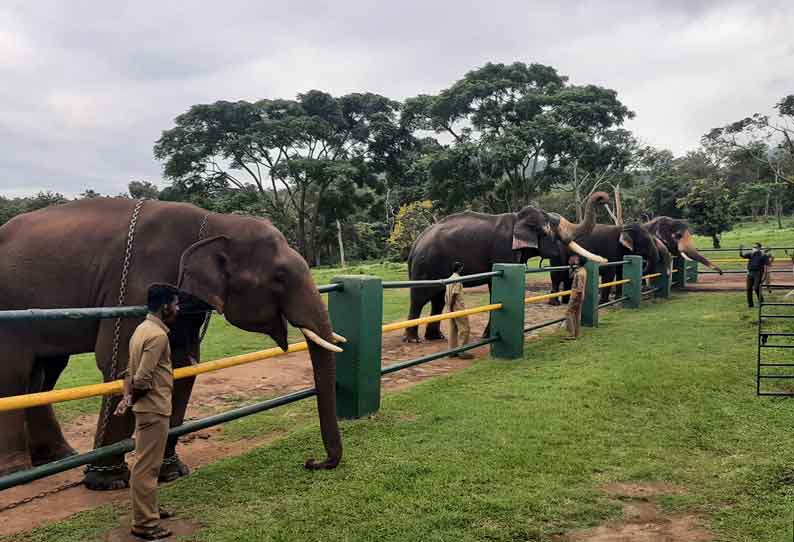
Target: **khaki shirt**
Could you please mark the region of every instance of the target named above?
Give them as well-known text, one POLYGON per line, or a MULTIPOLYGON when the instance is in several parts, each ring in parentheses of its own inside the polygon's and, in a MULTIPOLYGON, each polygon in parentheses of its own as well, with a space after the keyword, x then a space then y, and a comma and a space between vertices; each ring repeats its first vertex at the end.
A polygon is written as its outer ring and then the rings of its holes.
MULTIPOLYGON (((461 310, 465 308, 463 301, 463 286, 461 282, 456 282, 447 285, 445 293, 445 304, 449 309, 450 311, 461 310), (450 305, 453 301, 453 297, 455 297, 455 306, 450 305)), ((453 279, 457 279, 461 277, 458 273, 454 273, 448 278, 453 279)))
POLYGON ((585 291, 586 286, 587 274, 586 270, 582 265, 574 270, 572 278, 572 286, 571 284, 572 295, 579 296, 583 296, 585 291))
POLYGON ((173 378, 170 346, 168 336, 168 328, 160 319, 150 313, 144 321, 137 327, 130 340, 130 350, 128 371, 132 378, 132 385, 134 389, 143 390, 149 390, 147 394, 140 398, 132 407, 133 412, 154 413, 166 416, 171 416, 173 382, 173 378))

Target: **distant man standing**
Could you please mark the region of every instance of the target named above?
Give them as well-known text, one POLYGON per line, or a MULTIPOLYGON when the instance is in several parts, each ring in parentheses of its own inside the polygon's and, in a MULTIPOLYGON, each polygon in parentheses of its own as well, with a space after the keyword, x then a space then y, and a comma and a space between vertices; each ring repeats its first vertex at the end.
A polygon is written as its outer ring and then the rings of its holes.
POLYGON ((587 280, 587 274, 579 255, 574 254, 570 256, 568 262, 571 267, 572 279, 571 292, 566 315, 566 324, 569 334, 568 339, 575 340, 579 337, 580 331, 581 315, 587 280))
POLYGON ((132 469, 130 481, 133 519, 131 534, 145 540, 154 540, 169 537, 172 533, 160 525, 160 520, 171 517, 170 513, 160 510, 157 501, 157 482, 167 440, 172 404, 173 376, 167 323, 173 323, 179 312, 177 293, 171 286, 155 285, 148 290, 148 313, 146 319, 137 327, 130 340, 129 370, 131 389, 130 401, 135 418, 135 463, 132 469))
POLYGON ((752 250, 748 252, 744 251, 741 245, 739 251, 740 257, 748 259, 746 287, 747 303, 749 308, 754 307, 753 291, 760 302, 763 302, 763 296, 761 288, 763 276, 765 269, 770 263, 769 258, 763 250, 761 243, 755 243, 752 250))
MULTIPOLYGON (((453 349, 468 343, 470 334, 470 328, 467 316, 462 316, 449 320, 448 344, 450 349, 453 349)), ((454 282, 446 286, 445 299, 445 304, 448 312, 460 311, 465 309, 465 304, 463 298, 463 287, 461 282, 454 282)), ((463 270, 463 263, 459 262, 454 262, 453 267, 453 272, 449 279, 459 279, 463 270)), ((473 359, 474 356, 466 352, 457 353, 450 356, 464 359, 473 359)))

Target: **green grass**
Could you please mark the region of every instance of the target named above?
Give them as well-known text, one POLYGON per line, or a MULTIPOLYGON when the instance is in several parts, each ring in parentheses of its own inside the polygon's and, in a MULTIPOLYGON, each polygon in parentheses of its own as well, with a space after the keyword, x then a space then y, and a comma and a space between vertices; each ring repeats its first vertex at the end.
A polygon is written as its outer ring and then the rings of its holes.
MULTIPOLYGON (((346 459, 335 472, 305 472, 299 464, 322 448, 310 403, 294 405, 302 421, 276 443, 215 463, 178 482, 160 489, 164 505, 204 525, 195 539, 209 542, 253 540, 394 541, 554 540, 553 535, 620 517, 620 509, 598 488, 611 481, 667 481, 685 486, 687 494, 661 499, 666 511, 689 511, 701 515, 721 540, 755 542, 790 540, 794 485, 793 410, 789 401, 754 396, 755 313, 745 310, 741 295, 693 294, 676 296, 672 301, 645 305, 641 311, 618 310, 603 315, 600 328, 588 331, 573 345, 553 335, 528 343, 524 361, 482 360, 460 373, 427 381, 411 389, 384 397, 382 411, 370 419, 342 423, 346 459)), ((124 504, 104 507, 14 539, 28 542, 92 540, 127 510, 124 504)), ((281 409, 238 422, 252 434, 274 426, 289 409, 281 409)))
MULTIPOLYGON (((766 219, 762 218, 755 222, 748 221, 735 225, 732 230, 724 233, 721 238, 721 246, 729 248, 733 248, 743 245, 748 248, 755 242, 760 242, 767 246, 794 246, 794 218, 787 217, 782 219, 783 229, 778 229, 776 219, 766 219)), ((711 237, 695 235, 696 245, 700 248, 713 248, 711 237)))

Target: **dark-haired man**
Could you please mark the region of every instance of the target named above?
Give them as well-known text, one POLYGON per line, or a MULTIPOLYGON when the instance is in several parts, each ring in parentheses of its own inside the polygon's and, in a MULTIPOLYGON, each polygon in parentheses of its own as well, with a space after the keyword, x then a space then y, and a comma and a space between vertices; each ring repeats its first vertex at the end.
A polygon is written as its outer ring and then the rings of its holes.
POLYGON ((130 480, 133 520, 131 531, 133 535, 146 540, 155 540, 171 536, 171 532, 160 525, 160 520, 172 515, 159 509, 157 499, 158 475, 162 462, 168 434, 172 400, 173 377, 167 324, 174 321, 179 312, 178 297, 175 289, 166 285, 153 285, 148 292, 148 313, 146 319, 137 327, 130 340, 129 371, 131 394, 129 398, 135 418, 135 463, 132 469, 130 480))
POLYGON ((755 243, 752 250, 748 252, 743 251, 743 246, 740 246, 739 254, 743 258, 748 259, 746 287, 747 303, 749 308, 754 307, 753 291, 758 298, 759 302, 763 302, 763 295, 761 287, 763 275, 766 267, 770 265, 770 261, 768 255, 763 251, 761 243, 755 243))

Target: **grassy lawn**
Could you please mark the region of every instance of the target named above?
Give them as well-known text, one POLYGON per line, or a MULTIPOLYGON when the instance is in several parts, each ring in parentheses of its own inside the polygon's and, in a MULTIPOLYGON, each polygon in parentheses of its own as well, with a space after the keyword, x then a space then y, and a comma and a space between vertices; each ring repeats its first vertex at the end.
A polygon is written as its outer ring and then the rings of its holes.
MULTIPOLYGON (((686 487, 686 494, 662 498, 665 511, 690 511, 702 516, 721 541, 756 541, 790 540, 794 489, 793 409, 787 399, 757 398, 754 393, 755 313, 746 311, 740 294, 691 294, 644 306, 641 311, 618 310, 603 315, 600 329, 586 330, 583 339, 572 345, 551 334, 529 344, 523 361, 482 360, 461 373, 430 380, 411 389, 385 397, 381 412, 370 419, 342 423, 346 454, 343 464, 333 472, 306 472, 300 462, 321 449, 317 426, 307 402, 236 422, 236 431, 254 435, 289 415, 311 420, 297 425, 281 440, 241 456, 223 460, 162 489, 164 504, 204 525, 195 539, 204 541, 281 540, 396 540, 516 540, 553 541, 554 535, 619 517, 620 509, 598 488, 611 481, 668 481, 686 487)), ((91 541, 116 524, 126 505, 106 506, 14 540, 91 541)))
MULTIPOLYGON (((784 217, 782 221, 783 229, 778 229, 777 222, 774 218, 767 220, 762 218, 755 222, 745 222, 734 226, 732 230, 723 234, 721 238, 721 247, 734 248, 743 245, 748 248, 755 242, 760 242, 767 246, 794 246, 794 218, 784 217)), ((696 244, 699 248, 713 248, 711 237, 700 236, 695 236, 696 244)))

